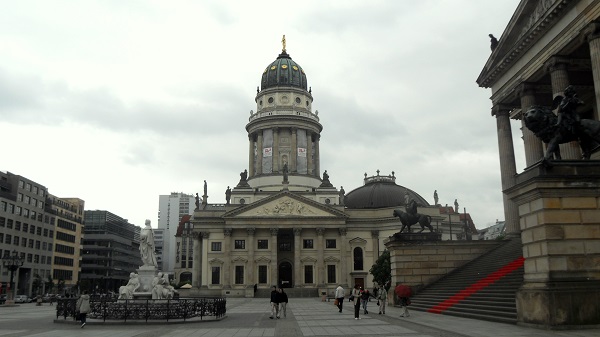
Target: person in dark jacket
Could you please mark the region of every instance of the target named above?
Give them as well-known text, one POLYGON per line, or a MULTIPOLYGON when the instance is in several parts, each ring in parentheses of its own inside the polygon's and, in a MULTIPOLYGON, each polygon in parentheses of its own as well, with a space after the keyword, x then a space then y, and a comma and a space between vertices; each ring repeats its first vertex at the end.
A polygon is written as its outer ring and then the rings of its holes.
POLYGON ((279 295, 277 291, 277 287, 273 285, 272 289, 270 302, 271 306, 271 316, 268 318, 272 319, 275 317, 279 318, 278 308, 279 306, 279 295))
POLYGON ((364 312, 364 314, 368 314, 368 312, 367 308, 369 300, 371 296, 370 292, 366 289, 362 289, 361 287, 360 296, 360 301, 362 305, 364 312))
POLYGON ((288 301, 288 297, 284 290, 281 288, 278 289, 279 303, 279 314, 277 318, 280 318, 281 314, 282 312, 283 314, 283 316, 286 317, 286 309, 288 301))

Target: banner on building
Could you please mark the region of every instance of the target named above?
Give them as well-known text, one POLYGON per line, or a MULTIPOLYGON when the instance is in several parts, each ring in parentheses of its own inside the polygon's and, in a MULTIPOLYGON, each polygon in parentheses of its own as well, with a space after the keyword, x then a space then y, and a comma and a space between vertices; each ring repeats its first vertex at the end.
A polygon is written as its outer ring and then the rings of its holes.
POLYGON ((269 148, 264 148, 263 151, 263 157, 272 157, 272 147, 267 147, 269 148))
POLYGON ((298 148, 298 157, 306 157, 306 150, 307 152, 306 148, 298 148))

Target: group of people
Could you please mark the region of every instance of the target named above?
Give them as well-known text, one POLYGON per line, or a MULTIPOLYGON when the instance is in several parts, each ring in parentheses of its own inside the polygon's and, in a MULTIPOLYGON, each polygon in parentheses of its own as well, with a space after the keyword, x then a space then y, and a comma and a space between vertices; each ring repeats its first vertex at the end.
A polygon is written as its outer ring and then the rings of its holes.
MULTIPOLYGON (((363 308, 363 314, 368 314, 368 305, 370 298, 376 299, 379 311, 379 315, 385 314, 385 312, 388 295, 386 288, 383 284, 378 287, 375 287, 372 293, 358 285, 355 285, 351 292, 350 296, 348 298, 350 302, 353 302, 354 308, 354 316, 355 320, 360 320, 360 309, 363 308)), ((345 290, 340 284, 335 291, 335 300, 340 313, 342 313, 343 308, 343 304, 345 300, 345 290)), ((407 307, 410 301, 405 297, 400 297, 400 303, 402 311, 401 317, 408 317, 409 315, 407 307)))
POLYGON ((286 317, 286 312, 288 300, 288 297, 284 290, 275 286, 272 287, 270 302, 271 306, 271 314, 270 319, 274 319, 275 316, 278 320, 283 312, 283 317, 286 317))

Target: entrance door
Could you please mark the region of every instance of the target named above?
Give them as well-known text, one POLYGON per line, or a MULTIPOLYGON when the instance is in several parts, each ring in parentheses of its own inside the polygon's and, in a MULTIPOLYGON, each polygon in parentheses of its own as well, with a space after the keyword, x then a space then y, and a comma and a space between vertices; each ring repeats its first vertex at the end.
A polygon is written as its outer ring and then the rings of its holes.
POLYGON ((279 274, 278 272, 279 278, 278 283, 281 288, 291 288, 293 287, 292 278, 293 272, 291 263, 287 262, 282 262, 279 266, 279 274))
POLYGON ((354 285, 358 285, 360 287, 364 289, 364 278, 355 278, 354 281, 354 285))

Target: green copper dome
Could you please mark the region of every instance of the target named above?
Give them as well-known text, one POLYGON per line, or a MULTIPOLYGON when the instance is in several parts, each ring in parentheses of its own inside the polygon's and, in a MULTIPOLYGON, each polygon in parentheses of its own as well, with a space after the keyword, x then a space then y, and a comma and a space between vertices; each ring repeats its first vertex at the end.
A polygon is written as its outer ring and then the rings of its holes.
POLYGON ((267 66, 262 75, 261 86, 261 90, 279 86, 289 86, 296 87, 307 90, 307 82, 306 75, 301 67, 295 62, 291 58, 284 50, 273 63, 267 66))

